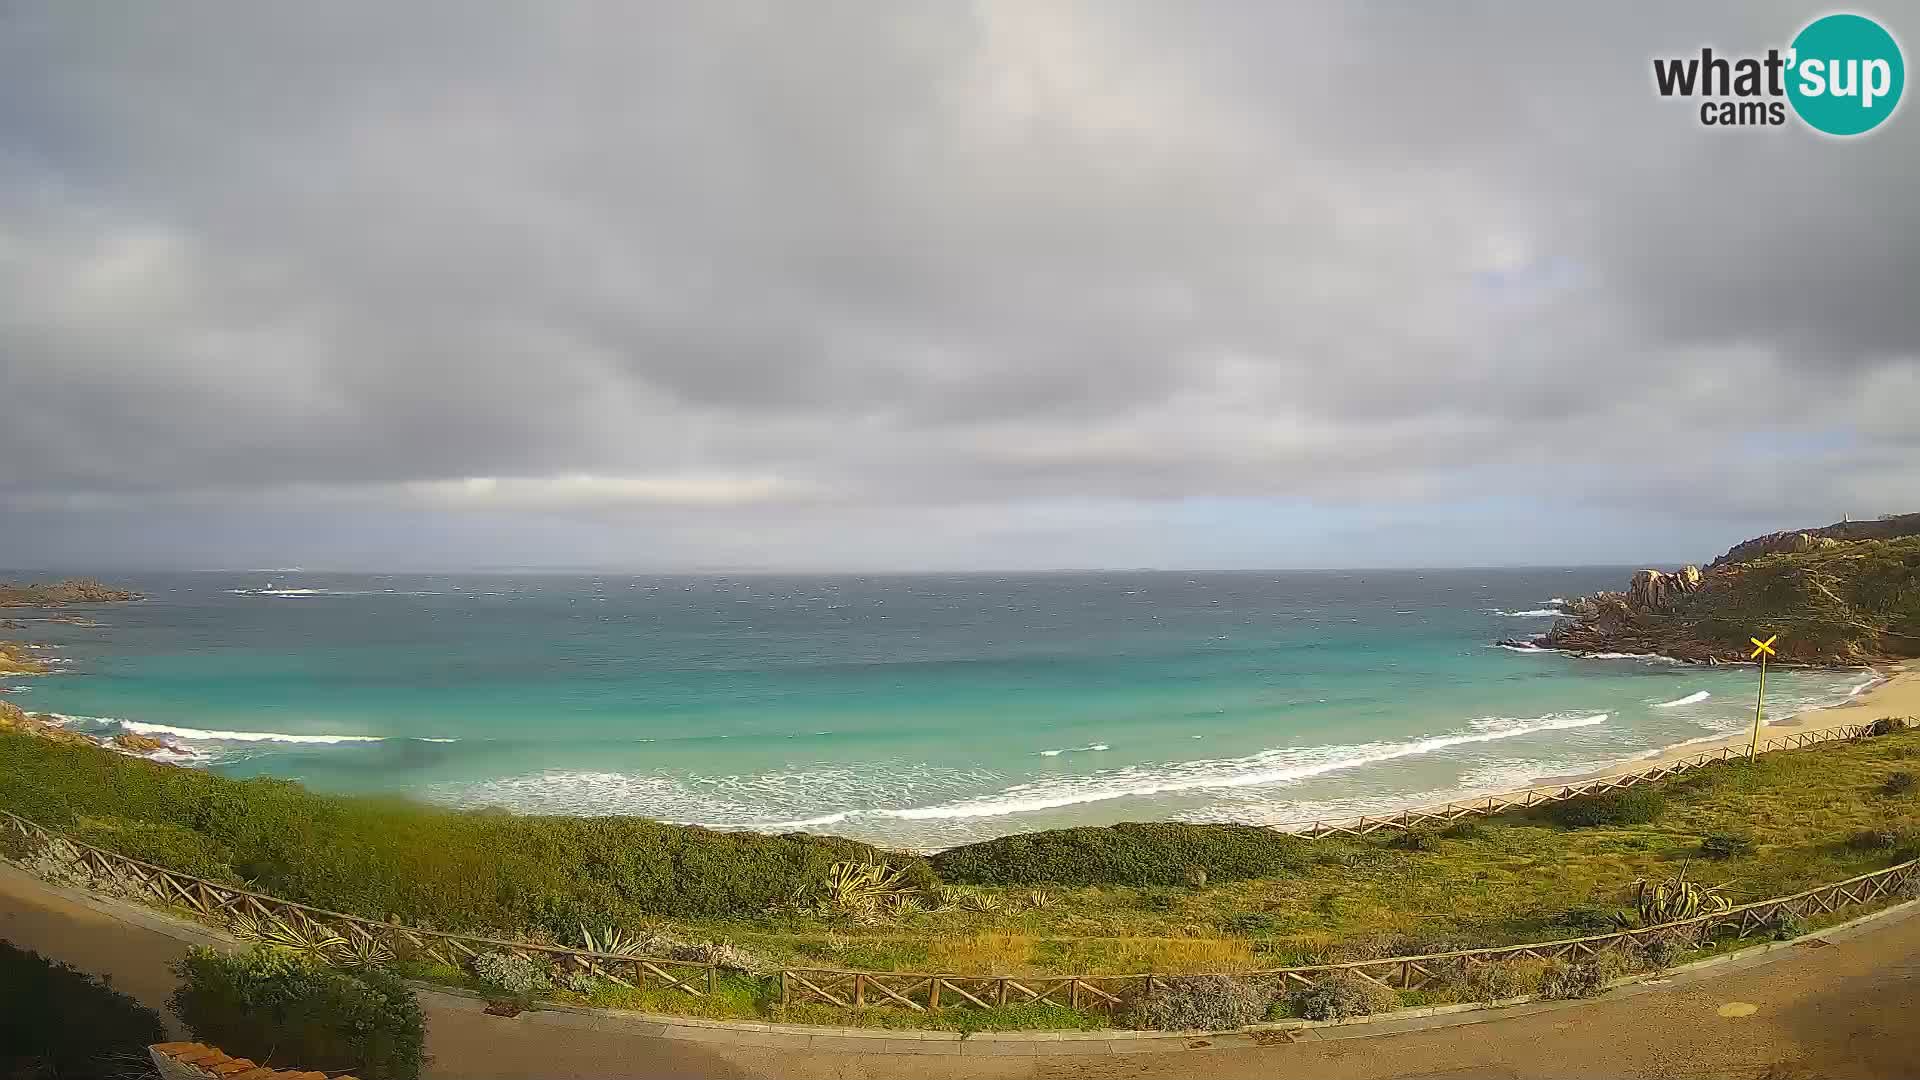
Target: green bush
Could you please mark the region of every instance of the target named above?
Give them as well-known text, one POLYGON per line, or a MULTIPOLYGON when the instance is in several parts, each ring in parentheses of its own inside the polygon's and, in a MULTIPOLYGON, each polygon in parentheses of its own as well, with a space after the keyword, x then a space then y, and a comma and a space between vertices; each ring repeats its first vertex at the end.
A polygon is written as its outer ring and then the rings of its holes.
POLYGON ((1462 817, 1439 832, 1442 838, 1468 840, 1481 838, 1485 833, 1485 827, 1479 819, 1472 817, 1462 817))
POLYGON ((1660 792, 1649 787, 1636 787, 1602 794, 1580 796, 1550 805, 1545 810, 1546 817, 1562 826, 1569 828, 1647 824, 1657 819, 1665 811, 1666 799, 1660 792))
POLYGON ((224 954, 196 946, 175 968, 182 982, 169 1003, 195 1037, 234 1056, 244 1056, 271 1067, 331 1072, 350 1071, 364 1080, 416 1080, 424 1064, 424 1017, 411 990, 397 977, 381 971, 350 973, 321 966, 285 951, 261 948, 242 954, 224 954))
POLYGON ((1405 830, 1393 836, 1388 842, 1388 846, 1400 850, 1416 852, 1436 852, 1440 846, 1438 836, 1433 832, 1422 830, 1405 830))
POLYGON ((1849 837, 1847 844, 1850 848, 1860 851, 1877 851, 1890 850, 1900 845, 1901 835, 1896 831, 1883 828, 1859 830, 1849 837))
POLYGON ((1554 921, 1583 937, 1616 931, 1618 927, 1613 909, 1591 905, 1578 905, 1567 910, 1554 921))
POLYGON ((1578 999, 1594 997, 1604 991, 1609 983, 1632 973, 1634 959, 1618 951, 1609 949, 1579 962, 1550 961, 1541 975, 1538 994, 1541 998, 1551 1000, 1578 999))
POLYGON ((1220 975, 1202 975, 1167 980, 1151 997, 1136 1001, 1124 1018, 1130 1027, 1151 1030, 1182 1031, 1229 1031, 1264 1020, 1279 991, 1271 981, 1220 975))
POLYGON ((1233 914, 1222 922, 1222 929, 1229 933, 1246 936, 1271 933, 1276 929, 1277 924, 1275 919, 1271 914, 1263 912, 1233 914))
POLYGON ((1703 838, 1700 847, 1702 856, 1713 859, 1725 859, 1749 855, 1753 852, 1754 846, 1750 838, 1742 835, 1726 833, 1713 833, 1703 838))
POLYGON ((0 1058, 0 1075, 57 1080, 110 1080, 125 1075, 145 1057, 147 1045, 165 1040, 166 1033, 159 1016, 124 994, 110 988, 94 977, 0 940, 0 1058))
POLYGON ((1914 790, 1916 783, 1916 778, 1912 772, 1904 771, 1897 771, 1889 776, 1882 786, 1881 791, 1884 796, 1897 796, 1907 794, 1914 790))
POLYGON ((63 745, 26 736, 0 734, 0 806, 98 845, 192 874, 252 887, 285 898, 375 919, 397 918, 444 929, 538 928, 566 937, 584 922, 635 923, 650 915, 689 917, 759 914, 822 880, 833 862, 880 860, 900 866, 912 888, 938 884, 924 858, 882 852, 856 841, 800 835, 772 836, 670 825, 637 818, 536 816, 436 808, 397 798, 320 795, 290 781, 264 778, 242 780, 140 760, 91 747, 63 745))
POLYGON ((1259 826, 1173 823, 1132 823, 1105 827, 1080 827, 1005 837, 947 850, 932 856, 932 865, 942 879, 958 883, 992 885, 1058 884, 1072 886, 1111 885, 1156 886, 1187 886, 1197 868, 1213 883, 1277 877, 1306 865, 1309 841, 1259 826))
POLYGON ((1391 1010, 1398 1005, 1397 995, 1379 985, 1352 974, 1343 972, 1296 991, 1287 1000, 1292 1015, 1309 1020, 1330 1021, 1370 1015, 1391 1010))

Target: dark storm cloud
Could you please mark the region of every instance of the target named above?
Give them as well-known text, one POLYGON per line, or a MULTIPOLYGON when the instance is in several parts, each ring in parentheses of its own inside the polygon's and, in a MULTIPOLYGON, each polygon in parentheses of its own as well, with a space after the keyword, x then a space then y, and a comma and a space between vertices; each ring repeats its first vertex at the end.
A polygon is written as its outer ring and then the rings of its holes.
POLYGON ((1527 7, 1007 4, 860 3, 525 6, 10 5, 0 21, 0 500, 38 536, 68 535, 58 515, 116 511, 134 521, 191 520, 191 507, 373 506, 397 513, 637 513, 689 550, 784 534, 822 543, 902 507, 971 535, 995 506, 1053 537, 1139 527, 1128 507, 1194 496, 1389 502, 1576 495, 1632 514, 1825 515, 1836 491, 1873 509, 1915 499, 1920 210, 1907 192, 1920 152, 1911 104, 1881 133, 1842 144, 1798 130, 1711 131, 1651 90, 1650 57, 1781 45, 1809 14, 1784 5, 1665 12, 1527 7), (1774 462, 1751 453, 1751 433, 1846 433, 1848 442, 1774 462))

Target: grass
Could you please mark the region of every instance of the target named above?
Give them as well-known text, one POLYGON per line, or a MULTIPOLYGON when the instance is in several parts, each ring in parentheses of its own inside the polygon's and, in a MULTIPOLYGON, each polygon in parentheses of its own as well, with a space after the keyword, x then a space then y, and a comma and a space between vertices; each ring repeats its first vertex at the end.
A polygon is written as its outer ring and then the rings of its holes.
MULTIPOLYGON (((541 912, 580 911, 589 922, 653 926, 687 938, 729 941, 777 966, 992 975, 1228 972, 1579 936, 1625 905, 1634 879, 1670 877, 1686 864, 1691 880, 1722 885, 1735 903, 1788 894, 1910 859, 1920 838, 1920 799, 1884 795, 1890 779, 1920 760, 1920 732, 1906 732, 1707 767, 1662 783, 1656 811, 1569 829, 1548 810, 1510 812, 1409 846, 1390 837, 1299 840, 1268 849, 1231 838, 1230 857, 1277 850, 1287 855, 1269 876, 1192 885, 1048 885, 1049 903, 1032 904, 1032 882, 968 887, 1000 902, 990 911, 965 903, 876 922, 824 918, 772 900, 725 914, 682 914, 648 904, 659 892, 622 889, 616 840, 652 837, 641 822, 452 813, 397 802, 316 796, 286 782, 236 782, 92 750, 0 735, 0 805, 136 856, 197 873, 212 868, 290 898, 383 918, 385 900, 423 887, 404 876, 429 866, 434 920, 447 929, 539 931, 541 912), (291 829, 271 860, 248 861, 248 836, 273 828, 291 829), (1717 835, 1751 839, 1752 847, 1724 860, 1701 860, 1702 841, 1717 835), (567 848, 549 837, 599 829, 606 843, 567 848), (472 850, 480 844, 533 843, 534 853, 472 850), (479 880, 454 889, 444 875, 473 867, 479 880), (264 816, 240 826, 251 806, 242 797, 264 802, 264 816), (163 796, 164 813, 141 818, 145 800, 163 796), (1849 839, 1868 831, 1887 840, 1858 848, 1849 839), (373 876, 334 886, 328 874, 373 876), (447 854, 419 849, 435 843, 461 845, 447 854), (319 821, 312 826, 293 823, 297 812, 319 821), (324 840, 350 849, 303 847, 324 840)), ((778 1004, 777 981, 728 976, 712 998, 610 987, 576 1003, 707 1016, 999 1030, 1092 1025, 1091 1015, 1039 1007, 920 1014, 778 1004)), ((733 863, 681 859, 672 874, 734 873, 733 863)), ((815 840, 745 837, 740 843, 776 842, 775 852, 811 851, 815 840)), ((470 986, 462 973, 422 971, 417 977, 470 986)), ((995 857, 994 874, 1017 876, 1018 861, 995 857)), ((1057 837, 1032 845, 1057 860, 1057 837)), ((1188 848, 1204 854, 1211 837, 1198 837, 1188 848)))

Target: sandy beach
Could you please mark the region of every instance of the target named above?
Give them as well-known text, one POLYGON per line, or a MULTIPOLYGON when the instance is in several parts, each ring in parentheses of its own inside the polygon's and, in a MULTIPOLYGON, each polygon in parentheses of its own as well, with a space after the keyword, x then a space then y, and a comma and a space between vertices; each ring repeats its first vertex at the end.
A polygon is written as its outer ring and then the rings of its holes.
MULTIPOLYGON (((1920 716, 1920 674, 1909 661, 1876 667, 1877 674, 1885 680, 1845 702, 1822 708, 1810 710, 1777 720, 1769 718, 1760 731, 1761 740, 1788 734, 1817 732, 1836 727, 1861 724, 1887 716, 1920 716)), ((1750 730, 1728 736, 1680 743, 1649 756, 1626 760, 1593 772, 1540 778, 1534 786, 1544 786, 1639 771, 1727 747, 1746 749, 1753 735, 1750 730)))

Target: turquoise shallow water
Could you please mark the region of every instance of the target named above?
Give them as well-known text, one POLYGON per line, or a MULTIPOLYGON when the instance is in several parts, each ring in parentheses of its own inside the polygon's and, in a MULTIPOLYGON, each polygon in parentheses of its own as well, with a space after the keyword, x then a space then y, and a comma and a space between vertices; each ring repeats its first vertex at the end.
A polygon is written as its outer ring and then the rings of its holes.
MULTIPOLYGON (((194 764, 233 775, 287 775, 330 791, 398 791, 449 803, 559 812, 628 813, 729 827, 832 832, 918 848, 1071 824, 1153 819, 1293 821, 1507 788, 1740 728, 1752 718, 1754 673, 1631 658, 1585 659, 1488 647, 1494 638, 1546 629, 1554 600, 1621 584, 1626 569, 1193 574, 1182 573, 832 577, 388 576, 289 574, 178 574, 129 579, 152 599, 98 610, 99 630, 36 622, 25 635, 57 645, 66 675, 14 682, 13 701, 95 731, 142 730, 182 739, 194 764)), ((1841 699, 1868 681, 1861 672, 1779 672, 1768 679, 1770 717, 1841 699)))

